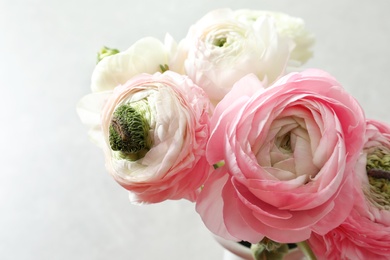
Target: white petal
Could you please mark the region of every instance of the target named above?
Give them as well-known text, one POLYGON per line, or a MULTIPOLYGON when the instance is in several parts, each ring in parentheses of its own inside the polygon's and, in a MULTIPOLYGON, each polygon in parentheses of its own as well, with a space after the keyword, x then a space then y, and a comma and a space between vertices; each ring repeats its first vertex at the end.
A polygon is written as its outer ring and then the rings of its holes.
POLYGON ((104 147, 104 139, 102 134, 101 125, 100 127, 101 121, 100 114, 103 107, 106 101, 112 93, 112 91, 104 91, 106 92, 93 93, 85 96, 78 102, 77 107, 77 112, 80 118, 82 123, 89 127, 90 127, 89 134, 91 141, 100 147, 104 147))
POLYGON ((147 37, 141 39, 131 46, 128 50, 105 58, 98 63, 93 72, 92 77, 91 88, 93 92, 97 92, 114 89, 117 86, 124 83, 137 74, 146 73, 152 74, 156 72, 161 72, 160 65, 168 64, 169 62, 168 57, 169 55, 166 48, 162 42, 157 39, 151 37, 147 37))
POLYGON ((112 93, 112 91, 104 91, 106 92, 102 92, 89 94, 83 97, 78 103, 76 109, 82 123, 90 127, 93 127, 100 124, 100 114, 103 107, 105 103, 108 98, 112 93))

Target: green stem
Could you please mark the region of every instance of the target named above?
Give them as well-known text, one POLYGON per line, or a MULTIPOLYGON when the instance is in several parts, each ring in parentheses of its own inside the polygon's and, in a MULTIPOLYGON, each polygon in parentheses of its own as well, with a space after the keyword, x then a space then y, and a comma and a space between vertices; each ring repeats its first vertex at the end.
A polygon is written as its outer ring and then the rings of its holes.
POLYGON ((306 256, 308 260, 315 260, 317 259, 310 247, 306 241, 304 241, 296 243, 298 247, 304 254, 306 256))

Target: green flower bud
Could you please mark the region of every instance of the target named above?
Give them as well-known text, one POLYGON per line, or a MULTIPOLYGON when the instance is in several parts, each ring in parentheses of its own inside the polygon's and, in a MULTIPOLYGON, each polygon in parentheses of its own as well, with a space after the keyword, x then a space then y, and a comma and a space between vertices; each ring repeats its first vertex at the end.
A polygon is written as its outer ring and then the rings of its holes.
POLYGON ((159 66, 162 73, 164 73, 164 72, 169 70, 169 66, 166 64, 162 65, 161 63, 159 66))
POLYGON ((152 144, 151 138, 149 136, 150 125, 149 125, 151 113, 148 104, 146 100, 140 100, 140 101, 119 105, 114 112, 109 129, 109 141, 112 150, 121 152, 123 157, 132 160, 136 160, 143 157, 150 148, 152 144))
POLYGON ((104 58, 108 56, 114 55, 120 52, 120 51, 116 49, 112 49, 107 47, 103 47, 97 54, 97 63, 98 63, 104 58))
POLYGON ((377 148, 368 152, 366 167, 369 183, 370 184, 369 191, 367 195, 368 199, 377 207, 383 209, 390 210, 390 151, 385 148, 377 148))

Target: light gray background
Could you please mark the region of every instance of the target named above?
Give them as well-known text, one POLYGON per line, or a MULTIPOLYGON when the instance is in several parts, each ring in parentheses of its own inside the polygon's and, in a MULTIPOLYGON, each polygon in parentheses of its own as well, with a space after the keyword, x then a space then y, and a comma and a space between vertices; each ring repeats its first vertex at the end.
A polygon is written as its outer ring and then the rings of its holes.
POLYGON ((95 52, 104 45, 125 49, 141 37, 152 36, 162 39, 167 31, 178 40, 185 36, 188 27, 208 11, 220 7, 264 9, 284 12, 304 19, 309 29, 316 34, 315 57, 305 66, 324 69, 334 75, 361 104, 368 117, 390 122, 390 46, 389 42, 390 24, 389 14, 390 0, 332 0, 326 1, 304 0, 239 0, 220 1, 202 0, 148 0, 138 1, 114 0, 110 1, 82 0, 0 0, 0 120, 0 153, 1 157, 0 186, 0 259, 130 259, 134 260, 169 259, 222 259, 222 250, 202 224, 192 205, 185 201, 172 201, 150 206, 129 205, 126 191, 116 184, 105 170, 102 152, 89 141, 86 129, 79 121, 75 109, 77 101, 89 91, 90 76, 95 64, 95 52))

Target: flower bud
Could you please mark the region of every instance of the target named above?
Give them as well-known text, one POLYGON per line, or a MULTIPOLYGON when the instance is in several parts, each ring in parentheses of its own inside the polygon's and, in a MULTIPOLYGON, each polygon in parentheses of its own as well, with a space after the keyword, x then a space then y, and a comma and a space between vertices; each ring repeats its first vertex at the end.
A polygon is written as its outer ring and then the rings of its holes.
POLYGON ((103 47, 97 54, 97 63, 98 63, 104 58, 108 56, 111 56, 116 54, 120 52, 119 50, 106 47, 103 47))

